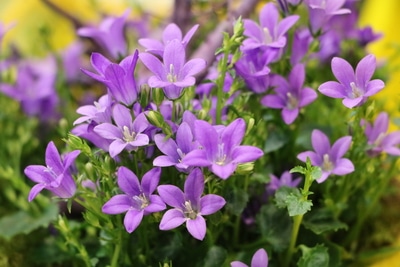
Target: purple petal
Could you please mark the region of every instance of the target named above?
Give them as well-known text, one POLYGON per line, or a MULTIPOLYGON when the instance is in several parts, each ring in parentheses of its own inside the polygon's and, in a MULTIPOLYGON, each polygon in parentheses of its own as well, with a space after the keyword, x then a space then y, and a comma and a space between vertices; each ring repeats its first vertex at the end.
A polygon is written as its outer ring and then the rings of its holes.
POLYGON ((360 97, 352 99, 353 98, 347 98, 343 99, 342 104, 343 102, 343 105, 349 108, 352 108, 358 106, 363 103, 363 101, 366 99, 362 96, 360 96, 360 97))
POLYGON ((82 151, 78 150, 76 150, 66 153, 63 161, 64 167, 64 169, 68 169, 74 162, 76 158, 80 153, 82 151))
POLYGON ((120 129, 114 125, 109 123, 103 123, 98 125, 93 128, 93 131, 102 137, 106 139, 111 139, 111 140, 119 138, 122 138, 122 134, 120 129))
POLYGON ((285 18, 280 21, 278 26, 277 31, 278 36, 282 36, 283 35, 298 21, 300 17, 297 15, 292 15, 285 18))
POLYGON ((162 155, 157 157, 153 160, 153 164, 154 166, 163 167, 174 166, 180 162, 169 156, 162 155))
POLYGON ((352 67, 347 61, 343 59, 338 57, 334 57, 331 62, 332 70, 333 73, 339 82, 343 84, 345 86, 349 86, 351 82, 355 82, 355 76, 354 71, 352 67))
POLYGON ((149 198, 150 203, 144 210, 146 215, 150 213, 158 212, 164 210, 166 207, 165 203, 162 200, 160 196, 156 195, 151 195, 149 198))
POLYGON ((251 267, 267 267, 268 265, 268 257, 267 252, 263 249, 258 249, 254 255, 253 255, 251 263, 251 267))
MULTIPOLYGON (((213 156, 217 154, 218 152, 218 143, 219 137, 217 132, 212 125, 205 121, 201 120, 197 120, 194 124, 195 129, 195 137, 198 142, 202 145, 207 154, 213 156)), ((185 158, 188 156, 187 154, 185 158)))
POLYGON ((305 69, 303 64, 298 64, 296 65, 295 65, 290 73, 289 78, 289 82, 294 89, 296 89, 296 91, 300 90, 303 86, 305 77, 305 69))
POLYGON ((119 139, 115 139, 110 145, 109 148, 109 152, 111 157, 114 158, 119 154, 127 147, 128 143, 125 142, 119 139))
POLYGON ((381 80, 376 79, 368 82, 366 87, 366 91, 364 95, 365 96, 371 96, 377 93, 382 90, 385 86, 384 82, 381 80))
POLYGON ((141 189, 139 181, 137 176, 129 169, 123 166, 121 166, 118 170, 117 174, 118 180, 118 185, 121 190, 125 193, 130 196, 136 196, 140 195, 142 190, 141 189))
POLYGON ((170 42, 171 40, 176 39, 180 41, 182 40, 182 33, 180 28, 174 23, 171 23, 167 25, 163 32, 163 36, 162 37, 164 44, 166 44, 170 42))
POLYGON ((308 105, 314 101, 315 101, 317 97, 317 93, 313 89, 309 88, 303 88, 305 89, 301 90, 300 97, 299 107, 303 107, 308 105))
POLYGON ((213 194, 209 194, 204 196, 200 199, 200 211, 201 215, 209 215, 214 213, 221 209, 226 203, 225 199, 223 197, 213 194))
POLYGON ((248 19, 244 19, 244 35, 257 40, 260 42, 264 41, 263 40, 263 35, 262 30, 258 24, 252 20, 248 19))
POLYGON ((274 30, 278 23, 279 17, 279 13, 274 3, 269 3, 264 6, 260 12, 259 17, 259 21, 262 28, 268 28, 272 35, 274 32, 274 30))
POLYGON ((336 98, 342 98, 347 97, 346 90, 346 88, 341 84, 334 81, 328 81, 330 82, 326 82, 320 85, 318 89, 321 93, 329 97, 336 98))
POLYGON ((91 55, 90 60, 92 65, 97 72, 103 77, 106 69, 112 62, 110 61, 100 53, 93 52, 91 55))
POLYGON ((160 196, 164 202, 168 205, 178 209, 183 209, 185 201, 184 194, 179 188, 173 185, 159 185, 157 189, 160 196))
POLYGON ((143 210, 138 210, 130 209, 126 214, 124 218, 124 224, 125 228, 128 233, 132 233, 139 225, 141 222, 143 218, 144 212, 143 210))
POLYGON ((252 162, 256 160, 264 155, 263 151, 257 147, 252 146, 248 146, 242 145, 244 146, 238 146, 233 149, 232 154, 232 161, 235 163, 241 163, 252 162))
POLYGON ((290 109, 284 108, 282 111, 282 117, 284 122, 288 125, 294 122, 294 121, 297 117, 299 113, 299 109, 298 108, 290 109))
POLYGON ((304 162, 306 162, 308 157, 310 160, 312 165, 315 166, 320 166, 322 163, 321 157, 318 155, 313 151, 307 151, 305 152, 299 153, 297 156, 298 159, 304 162))
POLYGON ((164 46, 160 41, 148 38, 142 38, 138 40, 138 42, 139 44, 146 48, 145 52, 151 52, 160 56, 162 56, 163 50, 164 50, 164 46))
POLYGON ((348 150, 351 144, 352 138, 351 136, 346 136, 337 140, 333 145, 331 149, 331 152, 332 160, 337 160, 343 157, 343 156, 348 150))
POLYGON ((163 59, 164 65, 167 70, 170 69, 171 65, 172 65, 176 74, 180 73, 183 67, 185 60, 185 49, 181 42, 180 41, 175 39, 166 44, 165 49, 163 55, 163 59))
POLYGON ((205 236, 206 232, 206 224, 205 220, 202 216, 198 215, 195 219, 191 219, 187 220, 186 225, 187 228, 190 234, 195 238, 199 240, 203 240, 205 236))
POLYGON ((261 101, 261 104, 267 107, 276 109, 280 109, 286 106, 286 104, 284 100, 280 97, 277 95, 267 95, 263 97, 261 101))
POLYGON ((370 80, 375 71, 376 65, 376 59, 374 55, 370 54, 361 59, 361 60, 358 64, 355 72, 356 84, 360 86, 363 85, 370 80))
POLYGON ((340 175, 340 176, 348 174, 354 171, 355 169, 353 163, 348 159, 344 158, 337 160, 335 167, 332 171, 333 174, 340 175))
POLYGON ((164 68, 164 66, 158 58, 151 54, 147 53, 141 53, 140 52, 139 57, 142 62, 158 79, 162 80, 166 79, 166 72, 164 68))
POLYGON ((57 174, 63 173, 64 169, 64 167, 62 163, 60 155, 53 141, 52 141, 50 142, 49 142, 46 149, 45 156, 46 165, 51 168, 57 174))
POLYGON ((183 224, 186 220, 182 211, 177 209, 171 209, 167 211, 166 211, 163 216, 160 223, 159 228, 161 230, 170 230, 174 228, 178 227, 183 224))
POLYGON ((187 154, 185 156, 182 160, 182 163, 189 166, 206 167, 211 165, 213 163, 209 160, 208 160, 206 151, 205 151, 202 149, 196 149, 194 150, 193 150, 187 154))
POLYGON ((125 126, 129 128, 132 124, 132 116, 130 111, 128 108, 121 104, 116 104, 113 108, 112 112, 113 118, 117 126, 121 129, 125 126))
POLYGON ((185 199, 190 201, 192 204, 197 206, 199 202, 201 194, 203 193, 204 189, 204 179, 202 171, 198 168, 194 168, 191 172, 186 179, 184 186, 185 198, 185 199))
POLYGON ((174 159, 179 159, 179 156, 177 152, 177 145, 173 139, 172 138, 168 138, 163 134, 158 134, 154 136, 154 140, 157 147, 162 153, 174 159))
POLYGON ((193 135, 192 130, 187 122, 182 122, 177 131, 176 135, 176 139, 177 145, 181 150, 183 153, 187 153, 191 151, 193 148, 193 135))
POLYGON ((239 261, 234 261, 230 263, 231 267, 247 267, 249 266, 239 261))
POLYGON ((38 194, 46 187, 45 184, 37 184, 33 186, 30 191, 28 197, 28 201, 31 202, 37 195, 38 194))
POLYGON ((131 199, 128 195, 122 194, 114 196, 104 204, 102 208, 102 212, 106 214, 118 214, 123 213, 127 211, 132 207, 132 203, 131 199))
POLYGON ((211 172, 212 172, 220 178, 225 180, 231 176, 236 169, 237 165, 236 163, 230 162, 224 165, 214 164, 213 163, 210 167, 211 172))
POLYGON ((183 78, 189 76, 193 76, 198 73, 202 71, 206 67, 206 63, 204 59, 196 58, 197 59, 192 59, 187 62, 183 67, 180 74, 182 76, 179 78, 183 78))
POLYGON ((318 183, 322 183, 323 182, 330 176, 331 172, 329 171, 330 172, 324 171, 322 171, 321 177, 316 180, 318 183))
POLYGON ((48 182, 47 179, 44 179, 44 174, 45 174, 47 169, 45 166, 39 165, 30 165, 25 168, 24 173, 29 179, 37 183, 41 183, 48 182))
POLYGON ((185 47, 189 41, 190 41, 192 37, 195 33, 197 30, 199 26, 199 24, 194 25, 188 32, 187 32, 183 38, 182 43, 185 47))
POLYGON ((225 128, 223 130, 221 134, 221 142, 225 145, 224 149, 225 151, 229 151, 237 146, 239 146, 243 139, 245 132, 246 128, 246 124, 244 120, 245 119, 239 118, 237 119, 236 119, 232 122, 225 128))
POLYGON ((323 155, 328 153, 330 149, 330 142, 328 138, 322 131, 316 129, 312 131, 312 145, 315 151, 318 155, 323 155))
POLYGON ((152 169, 145 173, 142 178, 141 182, 142 188, 144 194, 149 195, 153 193, 157 187, 160 179, 161 172, 161 168, 152 168, 152 169))

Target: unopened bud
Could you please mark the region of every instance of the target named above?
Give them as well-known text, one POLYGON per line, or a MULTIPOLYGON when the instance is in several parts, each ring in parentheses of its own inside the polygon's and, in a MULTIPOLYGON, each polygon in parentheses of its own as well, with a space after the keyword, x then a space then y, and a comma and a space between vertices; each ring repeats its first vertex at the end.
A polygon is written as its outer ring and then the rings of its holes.
POLYGON ((139 101, 140 104, 142 108, 143 108, 147 107, 150 102, 151 98, 151 89, 149 85, 148 84, 144 84, 140 86, 139 101))
POLYGON ((148 121, 153 125, 157 127, 161 128, 162 126, 165 122, 164 118, 160 112, 152 110, 152 111, 145 113, 145 115, 148 121))
POLYGON ((247 163, 239 164, 236 169, 236 173, 240 175, 246 175, 252 173, 254 168, 254 162, 249 162, 247 163))
POLYGON ((162 88, 153 88, 152 95, 154 103, 158 106, 162 103, 165 97, 162 88))

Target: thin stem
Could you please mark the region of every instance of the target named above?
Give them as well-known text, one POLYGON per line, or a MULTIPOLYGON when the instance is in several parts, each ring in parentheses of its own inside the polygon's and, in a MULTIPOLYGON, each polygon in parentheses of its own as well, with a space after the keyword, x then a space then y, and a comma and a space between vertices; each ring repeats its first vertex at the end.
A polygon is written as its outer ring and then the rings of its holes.
POLYGON ((118 262, 121 250, 122 244, 122 231, 120 228, 118 231, 118 240, 116 240, 117 242, 115 246, 111 262, 111 267, 119 267, 118 262))
POLYGON ((217 92, 217 96, 216 115, 216 124, 222 124, 222 118, 223 98, 223 88, 227 70, 227 65, 229 53, 229 49, 226 49, 220 63, 219 64, 219 71, 220 75, 218 77, 216 82, 217 92))

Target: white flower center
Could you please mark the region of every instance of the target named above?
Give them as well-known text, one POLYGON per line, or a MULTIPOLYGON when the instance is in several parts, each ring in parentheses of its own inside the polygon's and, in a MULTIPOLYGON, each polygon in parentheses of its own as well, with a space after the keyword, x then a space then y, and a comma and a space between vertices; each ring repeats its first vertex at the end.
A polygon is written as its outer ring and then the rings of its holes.
POLYGON ((351 82, 350 85, 352 91, 351 93, 351 97, 353 98, 357 98, 364 95, 363 91, 358 87, 356 85, 354 82, 351 82))
POLYGON ((126 126, 123 126, 123 140, 126 142, 131 142, 136 140, 136 133, 132 131, 131 133, 130 129, 126 126))
POLYGON ((184 213, 185 217, 191 219, 196 219, 197 215, 197 212, 193 209, 190 201, 185 201, 184 206, 184 210, 185 208, 184 213))
POLYGON ((221 166, 225 165, 226 158, 227 158, 225 153, 224 152, 224 143, 220 143, 222 144, 218 144, 218 151, 217 158, 215 162, 216 164, 221 166))
POLYGON ((264 40, 265 44, 269 44, 273 42, 273 39, 271 33, 267 27, 264 27, 263 30, 264 36, 264 40))
POLYGON ((50 166, 46 166, 46 169, 45 167, 44 172, 46 172, 50 174, 52 178, 54 178, 55 181, 57 177, 58 176, 50 166))
POLYGON ((184 158, 186 154, 182 152, 183 151, 179 148, 177 148, 177 152, 179 156, 179 160, 177 161, 181 162, 183 158, 184 158))
POLYGON ((172 83, 176 82, 177 80, 177 75, 175 74, 174 65, 172 64, 170 64, 169 69, 169 73, 167 75, 167 80, 172 83))
POLYGON ((141 210, 142 210, 147 207, 150 203, 149 199, 142 193, 140 195, 136 196, 134 196, 132 197, 135 202, 140 209, 141 210))
POLYGON ((386 133, 383 133, 383 132, 379 134, 377 138, 374 142, 373 145, 377 147, 379 147, 381 144, 386 135, 386 133))
POLYGON ((298 107, 298 99, 289 92, 286 94, 288 98, 287 104, 287 108, 291 110, 292 110, 298 107))
POLYGON ((334 166, 330 159, 329 155, 324 153, 323 158, 322 170, 327 171, 328 171, 328 172, 333 170, 334 166))

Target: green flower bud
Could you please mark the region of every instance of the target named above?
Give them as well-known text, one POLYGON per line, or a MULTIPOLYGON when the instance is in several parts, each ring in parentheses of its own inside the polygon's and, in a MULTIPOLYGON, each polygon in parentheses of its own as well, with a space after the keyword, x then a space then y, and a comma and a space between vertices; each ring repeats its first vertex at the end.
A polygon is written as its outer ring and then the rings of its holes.
POLYGON ((240 175, 244 175, 251 174, 253 172, 254 168, 254 162, 249 162, 247 163, 239 164, 236 169, 236 173, 240 175))
POLYGON ((147 107, 151 100, 151 88, 148 84, 144 84, 140 86, 139 101, 140 104, 142 108, 147 107))
POLYGON ((154 103, 158 106, 162 103, 165 97, 164 93, 162 89, 163 88, 153 88, 152 95, 154 103))

